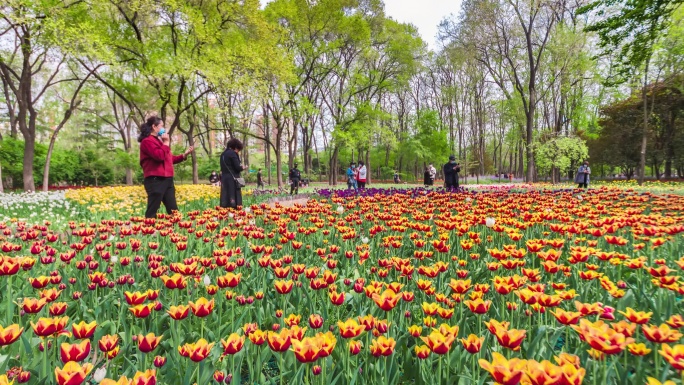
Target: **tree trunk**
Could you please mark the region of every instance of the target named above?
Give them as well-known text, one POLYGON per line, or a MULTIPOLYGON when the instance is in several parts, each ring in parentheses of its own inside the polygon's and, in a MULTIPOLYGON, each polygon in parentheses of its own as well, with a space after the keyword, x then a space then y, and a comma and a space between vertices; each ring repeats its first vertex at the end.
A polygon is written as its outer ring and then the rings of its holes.
POLYGON ((0 193, 4 193, 3 181, 2 174, 2 165, 0 161, 0 193))
POLYGON ((643 127, 642 140, 640 152, 639 174, 638 179, 638 183, 640 186, 644 184, 645 176, 646 152, 648 137, 648 120, 647 97, 648 73, 650 61, 650 57, 646 59, 644 75, 644 80, 642 93, 643 105, 643 127))
POLYGON ((33 170, 34 163, 35 147, 35 140, 34 135, 25 135, 24 145, 23 170, 23 183, 24 191, 35 191, 35 186, 33 170))

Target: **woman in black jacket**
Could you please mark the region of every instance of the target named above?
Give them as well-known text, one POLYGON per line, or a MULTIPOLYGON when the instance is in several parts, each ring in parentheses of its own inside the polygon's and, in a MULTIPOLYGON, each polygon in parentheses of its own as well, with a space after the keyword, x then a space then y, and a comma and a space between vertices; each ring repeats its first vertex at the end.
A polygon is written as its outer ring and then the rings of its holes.
POLYGON ((241 188, 238 184, 235 179, 240 177, 240 173, 247 168, 247 165, 243 166, 238 154, 243 149, 243 145, 238 139, 234 138, 228 141, 226 150, 221 155, 221 163, 222 179, 220 201, 220 206, 224 208, 237 208, 242 205, 242 201, 241 188))

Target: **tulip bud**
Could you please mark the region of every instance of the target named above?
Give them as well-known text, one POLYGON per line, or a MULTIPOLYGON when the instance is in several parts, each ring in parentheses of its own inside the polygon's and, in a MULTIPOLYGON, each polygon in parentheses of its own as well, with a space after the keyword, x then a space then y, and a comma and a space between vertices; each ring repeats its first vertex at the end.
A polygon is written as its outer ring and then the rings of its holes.
POLYGON ((277 318, 281 318, 283 314, 283 310, 279 309, 277 310, 276 310, 275 314, 277 318))
POLYGON ((273 324, 272 326, 272 330, 274 331, 278 331, 280 329, 280 325, 278 324, 273 324))
POLYGON ((154 366, 158 368, 160 368, 164 366, 167 360, 166 357, 158 356, 157 355, 154 359, 154 366))
POLYGON ((224 381, 226 376, 225 375, 222 371, 215 371, 213 375, 214 380, 219 383, 223 382, 224 381))
POLYGON ((31 377, 31 372, 21 370, 23 371, 20 371, 16 378, 18 383, 26 383, 30 381, 31 377))
POLYGON ((318 375, 322 372, 322 370, 321 366, 318 365, 314 365, 312 369, 312 373, 317 376, 318 375))
POLYGON ((232 374, 228 374, 225 379, 224 382, 226 384, 230 384, 232 381, 233 376, 232 374))

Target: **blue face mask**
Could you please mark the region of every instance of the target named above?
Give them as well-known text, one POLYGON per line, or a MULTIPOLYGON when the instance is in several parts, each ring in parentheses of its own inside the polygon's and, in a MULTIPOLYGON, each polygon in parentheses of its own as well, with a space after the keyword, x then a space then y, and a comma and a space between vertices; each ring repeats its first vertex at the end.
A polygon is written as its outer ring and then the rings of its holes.
POLYGON ((158 133, 158 136, 161 136, 165 134, 166 132, 165 128, 161 128, 158 133))

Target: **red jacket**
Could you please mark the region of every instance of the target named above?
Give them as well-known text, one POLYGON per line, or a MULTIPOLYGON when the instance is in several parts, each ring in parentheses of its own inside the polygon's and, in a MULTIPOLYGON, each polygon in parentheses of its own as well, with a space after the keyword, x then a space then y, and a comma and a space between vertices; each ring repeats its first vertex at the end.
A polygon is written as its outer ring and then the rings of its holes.
POLYGON ((184 155, 172 155, 170 147, 157 138, 152 136, 147 136, 140 144, 140 164, 143 170, 144 177, 174 177, 174 169, 173 164, 179 163, 186 159, 184 155))

